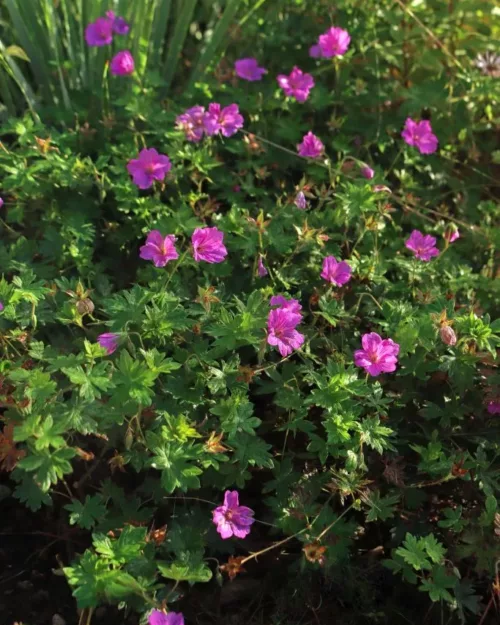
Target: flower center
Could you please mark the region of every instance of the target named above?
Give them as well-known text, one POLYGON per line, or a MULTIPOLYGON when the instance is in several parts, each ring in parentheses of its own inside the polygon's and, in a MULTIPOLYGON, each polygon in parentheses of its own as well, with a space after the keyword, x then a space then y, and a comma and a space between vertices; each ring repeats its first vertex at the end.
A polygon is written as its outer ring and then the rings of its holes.
POLYGON ((224 516, 227 521, 231 521, 233 517, 233 511, 229 509, 224 514, 224 516))
POLYGON ((380 361, 378 353, 375 351, 373 351, 368 354, 368 358, 372 364, 376 364, 380 361))
POLYGON ((155 164, 153 163, 149 163, 145 165, 144 170, 146 173, 151 175, 154 173, 155 169, 155 164))

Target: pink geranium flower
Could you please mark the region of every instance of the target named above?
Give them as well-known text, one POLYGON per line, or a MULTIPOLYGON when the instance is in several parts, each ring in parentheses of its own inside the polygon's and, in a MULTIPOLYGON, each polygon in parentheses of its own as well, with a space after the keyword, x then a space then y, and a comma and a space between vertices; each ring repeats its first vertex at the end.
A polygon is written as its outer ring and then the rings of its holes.
POLYGON ((113 32, 119 35, 125 35, 129 33, 130 27, 129 23, 122 17, 118 16, 111 10, 106 12, 106 17, 112 21, 112 26, 113 32))
POLYGON ((384 372, 391 372, 395 371, 397 363, 397 356, 399 352, 400 346, 391 339, 383 339, 376 333, 371 332, 362 336, 362 345, 363 349, 354 351, 354 361, 356 366, 364 368, 371 376, 377 376, 384 372))
POLYGON ((97 340, 98 340, 99 345, 105 349, 108 355, 110 355, 116 351, 120 337, 120 335, 116 333, 104 333, 99 335, 97 340))
POLYGON ((166 175, 171 170, 171 162, 168 156, 158 153, 156 149, 152 148, 145 148, 141 150, 137 159, 131 159, 127 165, 127 169, 132 177, 134 183, 141 189, 146 189, 152 186, 155 180, 163 181, 166 175))
POLYGON ((118 75, 123 76, 132 74, 134 72, 135 66, 134 60, 131 52, 127 50, 124 50, 119 52, 115 55, 111 61, 110 66, 110 70, 113 75, 118 75))
POLYGON ((244 122, 244 118, 239 112, 238 105, 232 104, 222 109, 220 103, 211 103, 205 116, 203 121, 206 134, 211 136, 220 132, 224 137, 229 137, 235 134, 239 129, 243 127, 244 122))
POLYGON ((179 256, 175 248, 175 243, 176 237, 173 235, 167 235, 164 237, 159 230, 152 230, 147 236, 145 245, 140 247, 140 258, 147 260, 152 260, 156 267, 163 267, 171 260, 175 260, 179 256))
POLYGON ((427 120, 416 122, 410 118, 407 118, 404 129, 402 132, 402 136, 405 142, 409 145, 417 148, 422 154, 430 154, 436 151, 438 146, 438 138, 433 134, 430 122, 427 120))
POLYGON ((267 343, 273 346, 277 346, 280 353, 283 357, 287 356, 292 353, 295 349, 299 349, 305 340, 304 336, 296 330, 296 326, 300 323, 302 316, 285 308, 278 308, 270 311, 268 318, 268 326, 267 343))
POLYGON ((323 153, 324 149, 324 145, 319 138, 310 131, 303 137, 302 142, 297 145, 298 154, 301 156, 315 159, 320 157, 323 153))
POLYGON ((236 74, 241 78, 248 81, 260 81, 263 75, 267 73, 266 69, 258 66, 258 61, 254 58, 244 58, 236 61, 234 66, 236 74))
POLYGON ((184 618, 182 613, 178 613, 169 611, 168 613, 158 610, 153 610, 150 614, 148 618, 149 625, 184 625, 184 618))
POLYGON ((205 108, 198 105, 188 109, 181 115, 177 116, 176 121, 177 127, 183 130, 188 141, 197 143, 201 140, 205 132, 204 118, 205 114, 205 108))
POLYGON ((254 513, 249 507, 239 505, 239 495, 237 491, 228 491, 225 492, 223 505, 216 508, 213 512, 213 522, 217 527, 217 531, 223 539, 228 539, 234 535, 238 538, 244 538, 251 532, 251 525, 256 521, 253 517, 254 513))
POLYGON ((223 243, 224 233, 215 227, 208 228, 197 228, 194 232, 191 238, 193 249, 193 254, 194 258, 197 262, 202 261, 213 264, 222 262, 228 254, 227 250, 223 243))
POLYGON ((95 22, 88 24, 85 30, 85 40, 89 46, 102 46, 111 44, 113 39, 113 24, 112 20, 102 17, 98 17, 95 22))
POLYGON ((309 96, 310 91, 314 86, 314 80, 311 74, 305 73, 295 65, 289 76, 281 74, 276 77, 279 85, 283 90, 286 96, 295 98, 298 102, 302 103, 306 101, 309 96))
POLYGON ((312 46, 309 52, 312 57, 316 58, 320 57, 327 58, 344 55, 348 49, 351 39, 349 33, 344 29, 337 27, 332 27, 319 37, 317 44, 312 46))
POLYGON ((323 259, 323 266, 321 274, 321 277, 333 284, 337 286, 341 286, 347 283, 351 278, 352 270, 349 264, 345 261, 337 261, 334 256, 329 256, 323 259))
POLYGON ((439 249, 435 247, 436 243, 436 238, 429 235, 423 235, 419 230, 413 230, 409 238, 405 243, 405 246, 412 251, 417 259, 430 262, 431 258, 439 255, 439 249))

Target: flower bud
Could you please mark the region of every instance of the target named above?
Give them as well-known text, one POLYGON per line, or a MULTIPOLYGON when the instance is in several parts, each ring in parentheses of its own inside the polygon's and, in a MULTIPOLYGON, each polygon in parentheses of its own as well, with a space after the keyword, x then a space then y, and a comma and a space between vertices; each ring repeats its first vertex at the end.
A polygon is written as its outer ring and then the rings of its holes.
POLYGON ((455 345, 457 341, 456 335, 453 329, 449 326, 442 326, 440 329, 440 337, 444 344, 451 346, 455 345))

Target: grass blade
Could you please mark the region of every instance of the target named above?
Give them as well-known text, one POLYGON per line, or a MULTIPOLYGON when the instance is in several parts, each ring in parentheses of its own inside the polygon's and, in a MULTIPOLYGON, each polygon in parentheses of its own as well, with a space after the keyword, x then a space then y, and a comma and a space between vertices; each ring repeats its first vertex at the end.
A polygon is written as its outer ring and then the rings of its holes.
POLYGON ((158 0, 155 10, 153 24, 153 29, 150 44, 150 52, 148 62, 149 67, 152 69, 156 69, 160 67, 161 54, 166 38, 167 27, 170 15, 171 5, 171 0, 158 0))
POLYGON ((190 78, 188 89, 193 87, 195 83, 206 70, 208 66, 212 61, 219 47, 223 41, 229 28, 233 21, 238 10, 241 0, 228 0, 226 7, 222 16, 219 20, 213 32, 210 40, 202 53, 190 78))
POLYGON ((169 44, 167 56, 165 63, 165 76, 166 88, 167 90, 170 86, 176 71, 179 57, 183 47, 197 2, 197 0, 182 0, 180 11, 175 22, 175 26, 171 42, 169 44))

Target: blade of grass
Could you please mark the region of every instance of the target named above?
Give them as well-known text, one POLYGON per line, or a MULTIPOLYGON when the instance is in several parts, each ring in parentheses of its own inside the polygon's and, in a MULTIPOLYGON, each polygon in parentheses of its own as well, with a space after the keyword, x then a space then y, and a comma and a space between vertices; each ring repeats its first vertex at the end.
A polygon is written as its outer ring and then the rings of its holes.
POLYGON ((63 72, 62 62, 63 54, 61 44, 61 37, 59 31, 55 13, 54 12, 55 10, 51 0, 46 0, 44 6, 44 12, 48 37, 55 59, 56 70, 59 80, 61 90, 62 100, 67 110, 71 110, 71 104, 63 72))
POLYGON ((38 116, 35 112, 36 101, 34 92, 25 78, 21 70, 15 61, 5 52, 6 48, 2 41, 0 39, 0 58, 5 70, 15 83, 23 95, 28 106, 36 119, 38 119, 38 116))
POLYGON ((165 63, 165 87, 168 91, 175 74, 180 54, 183 48, 184 44, 197 2, 197 0, 181 0, 179 13, 176 17, 172 39, 168 44, 168 51, 165 63))
POLYGON ((48 63, 50 57, 45 40, 37 24, 37 7, 32 5, 28 17, 15 0, 5 0, 5 4, 17 35, 21 46, 27 53, 30 58, 31 68, 38 84, 43 93, 45 99, 49 102, 53 102, 53 95, 51 87, 53 82, 48 63))
POLYGON ((150 42, 150 51, 148 61, 149 68, 158 69, 160 65, 161 54, 166 38, 167 29, 171 7, 171 0, 158 0, 155 9, 152 34, 150 42))
POLYGON ((11 78, 5 69, 2 68, 3 63, 5 62, 2 55, 0 55, 0 91, 2 95, 2 100, 8 112, 12 116, 16 116, 16 107, 14 99, 15 95, 13 90, 13 86, 11 78))
POLYGON ((234 19, 242 0, 228 0, 226 7, 222 16, 218 22, 207 45, 203 51, 191 75, 188 88, 191 89, 212 61, 219 47, 222 43, 227 32, 234 19))

